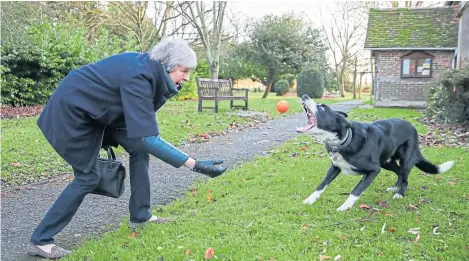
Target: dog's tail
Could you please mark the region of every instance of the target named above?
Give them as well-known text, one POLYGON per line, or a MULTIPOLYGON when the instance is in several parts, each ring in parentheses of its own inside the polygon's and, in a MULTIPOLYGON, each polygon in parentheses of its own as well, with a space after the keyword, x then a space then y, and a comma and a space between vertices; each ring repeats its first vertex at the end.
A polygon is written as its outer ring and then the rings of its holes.
POLYGON ((436 174, 443 173, 447 171, 453 167, 454 163, 454 161, 448 161, 438 166, 430 162, 426 159, 423 156, 419 151, 418 154, 419 161, 416 163, 416 167, 425 172, 431 174, 436 174))

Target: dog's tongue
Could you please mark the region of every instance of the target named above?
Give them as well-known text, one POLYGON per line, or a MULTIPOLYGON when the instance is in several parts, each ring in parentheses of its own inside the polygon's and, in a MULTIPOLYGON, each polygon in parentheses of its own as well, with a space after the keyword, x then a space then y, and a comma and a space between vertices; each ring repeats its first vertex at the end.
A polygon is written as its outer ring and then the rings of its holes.
POLYGON ((305 132, 309 130, 315 126, 315 120, 313 116, 308 115, 308 120, 306 125, 301 127, 297 127, 296 131, 300 133, 305 132))

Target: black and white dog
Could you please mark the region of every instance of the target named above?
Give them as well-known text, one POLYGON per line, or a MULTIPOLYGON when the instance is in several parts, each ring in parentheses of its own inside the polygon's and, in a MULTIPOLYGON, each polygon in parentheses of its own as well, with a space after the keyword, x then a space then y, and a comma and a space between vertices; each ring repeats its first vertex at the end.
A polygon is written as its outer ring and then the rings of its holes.
POLYGON ((378 174, 382 168, 395 172, 398 178, 394 186, 387 189, 387 191, 396 192, 393 198, 398 199, 404 197, 408 183, 408 176, 413 166, 427 173, 433 174, 442 173, 450 169, 455 161, 449 161, 437 166, 425 159, 418 148, 418 133, 411 123, 400 119, 393 119, 379 120, 369 124, 359 122, 347 121, 348 114, 333 110, 326 105, 316 103, 305 94, 301 100, 308 119, 306 126, 297 128, 297 132, 302 133, 309 132, 319 141, 325 144, 331 160, 331 165, 325 177, 314 193, 304 200, 304 204, 312 204, 317 201, 326 188, 337 176, 341 172, 347 175, 363 175, 363 177, 344 203, 336 211, 344 211, 352 207, 358 199, 378 174))

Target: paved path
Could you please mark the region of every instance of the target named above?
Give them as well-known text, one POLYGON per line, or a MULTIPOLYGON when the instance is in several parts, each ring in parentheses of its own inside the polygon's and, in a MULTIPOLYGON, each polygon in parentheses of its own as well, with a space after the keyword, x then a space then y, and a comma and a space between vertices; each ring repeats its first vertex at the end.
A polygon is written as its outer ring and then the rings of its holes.
MULTIPOLYGON (((68 183, 68 181, 60 181, 53 183, 37 186, 27 190, 11 191, 1 199, 1 260, 8 261, 37 260, 37 258, 27 256, 25 250, 32 232, 50 207, 68 183)), ((266 122, 244 131, 215 137, 209 142, 200 144, 189 144, 182 148, 186 152, 193 157, 202 159, 215 158, 221 158, 225 160, 225 164, 231 167, 249 160, 265 151, 267 151, 296 136, 295 127, 304 125, 306 118, 303 113, 299 113, 266 122)), ((57 244, 68 249, 73 249, 78 247, 85 238, 100 236, 103 232, 116 228, 122 219, 129 216, 128 209, 129 192, 128 179, 126 179, 127 185, 125 192, 120 199, 115 199, 94 195, 87 196, 69 225, 55 237, 57 244)), ((200 178, 205 178, 205 176, 191 171, 183 167, 176 169, 151 156, 150 169, 152 196, 152 205, 163 205, 183 196, 190 185, 200 178)), ((336 110, 346 111, 358 106, 361 101, 350 101, 330 106, 336 110)))

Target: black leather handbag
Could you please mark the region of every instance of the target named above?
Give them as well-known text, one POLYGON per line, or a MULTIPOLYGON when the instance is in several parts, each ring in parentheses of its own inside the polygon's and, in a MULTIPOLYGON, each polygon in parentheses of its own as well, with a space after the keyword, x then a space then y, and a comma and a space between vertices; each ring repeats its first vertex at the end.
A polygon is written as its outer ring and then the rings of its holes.
POLYGON ((119 198, 122 194, 124 192, 125 186, 124 182, 126 174, 125 173, 125 168, 122 161, 117 160, 111 146, 108 146, 107 149, 108 158, 102 158, 98 156, 97 163, 97 167, 100 177, 99 183, 95 189, 90 193, 107 196, 115 198, 119 198))

